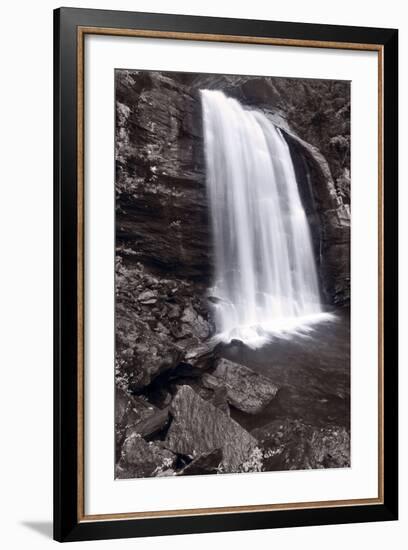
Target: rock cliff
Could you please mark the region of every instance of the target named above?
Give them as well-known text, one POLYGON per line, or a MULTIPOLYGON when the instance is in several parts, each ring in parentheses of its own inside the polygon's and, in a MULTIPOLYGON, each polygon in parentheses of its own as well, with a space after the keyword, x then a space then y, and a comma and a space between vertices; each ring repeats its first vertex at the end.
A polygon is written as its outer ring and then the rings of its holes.
POLYGON ((302 193, 312 229, 324 300, 329 304, 343 304, 349 302, 350 273, 349 250, 350 222, 350 90, 348 82, 279 78, 126 71, 116 71, 116 181, 117 203, 117 245, 126 257, 126 249, 131 249, 132 259, 138 259, 153 269, 171 271, 178 277, 195 280, 208 284, 212 269, 212 252, 205 183, 200 89, 220 89, 249 107, 260 109, 276 124, 284 130, 294 158, 302 193))

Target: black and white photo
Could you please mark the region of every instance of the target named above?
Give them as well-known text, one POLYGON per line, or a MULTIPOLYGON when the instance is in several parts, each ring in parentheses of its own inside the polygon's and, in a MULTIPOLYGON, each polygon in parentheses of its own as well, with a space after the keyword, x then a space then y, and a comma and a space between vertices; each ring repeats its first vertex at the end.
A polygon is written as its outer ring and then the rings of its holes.
POLYGON ((115 478, 220 474, 350 467, 350 205, 350 81, 337 80, 147 71, 115 69, 115 429, 115 478))

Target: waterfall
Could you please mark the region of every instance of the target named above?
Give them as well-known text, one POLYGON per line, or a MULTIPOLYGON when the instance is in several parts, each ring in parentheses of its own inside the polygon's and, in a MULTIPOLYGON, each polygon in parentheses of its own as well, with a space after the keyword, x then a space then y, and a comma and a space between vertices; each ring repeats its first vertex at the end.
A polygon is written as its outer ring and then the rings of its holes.
POLYGON ((237 100, 227 97, 220 91, 201 90, 208 194, 211 213, 215 253, 215 277, 212 291, 218 339, 225 342, 238 339, 253 347, 259 347, 273 334, 288 334, 321 318, 322 312, 318 281, 309 225, 301 200, 289 148, 280 130, 261 112, 244 108, 237 100))

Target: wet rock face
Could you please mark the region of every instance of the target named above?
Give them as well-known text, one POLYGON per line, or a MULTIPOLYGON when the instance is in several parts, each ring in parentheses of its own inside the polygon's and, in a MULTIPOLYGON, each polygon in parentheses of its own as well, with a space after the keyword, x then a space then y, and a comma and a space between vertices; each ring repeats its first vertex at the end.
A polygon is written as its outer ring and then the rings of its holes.
POLYGON ((338 189, 332 175, 329 164, 325 158, 317 148, 302 140, 289 131, 285 131, 284 135, 289 145, 301 196, 309 223, 322 293, 322 298, 325 303, 343 305, 348 303, 350 299, 350 207, 349 200, 350 182, 348 170, 342 178, 343 189, 338 189))
POLYGON ((185 86, 176 78, 160 73, 140 73, 133 71, 116 71, 117 132, 116 139, 117 242, 136 251, 138 259, 146 265, 161 270, 171 271, 185 278, 194 277, 207 282, 212 266, 206 193, 201 121, 201 109, 198 92, 193 95, 189 86, 185 86))

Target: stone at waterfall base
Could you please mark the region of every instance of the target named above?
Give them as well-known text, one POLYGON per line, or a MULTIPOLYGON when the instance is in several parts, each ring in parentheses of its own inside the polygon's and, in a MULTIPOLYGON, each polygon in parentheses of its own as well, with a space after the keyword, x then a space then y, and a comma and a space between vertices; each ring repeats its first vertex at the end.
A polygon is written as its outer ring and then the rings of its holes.
POLYGON ((205 373, 202 379, 203 385, 208 388, 213 390, 225 388, 227 401, 236 408, 244 412, 251 414, 256 414, 263 410, 274 398, 278 391, 278 387, 268 378, 255 372, 247 367, 238 364, 224 358, 218 360, 216 368, 211 374, 205 373))
POLYGON ((124 479, 129 478, 158 476, 165 472, 170 471, 176 462, 176 455, 158 443, 154 442, 147 442, 142 438, 140 434, 134 433, 125 439, 122 449, 121 457, 116 468, 116 478, 124 479))
POLYGON ((190 386, 185 385, 180 387, 170 407, 170 412, 173 417, 165 442, 166 448, 177 454, 186 455, 194 458, 199 455, 221 449, 222 455, 221 469, 227 472, 235 472, 244 471, 245 464, 249 461, 257 446, 257 440, 236 422, 215 406, 201 398, 190 386))
POLYGON ((205 453, 193 459, 193 460, 177 473, 177 475, 198 475, 215 474, 219 473, 220 465, 222 461, 223 454, 221 449, 215 449, 215 450, 205 453))

